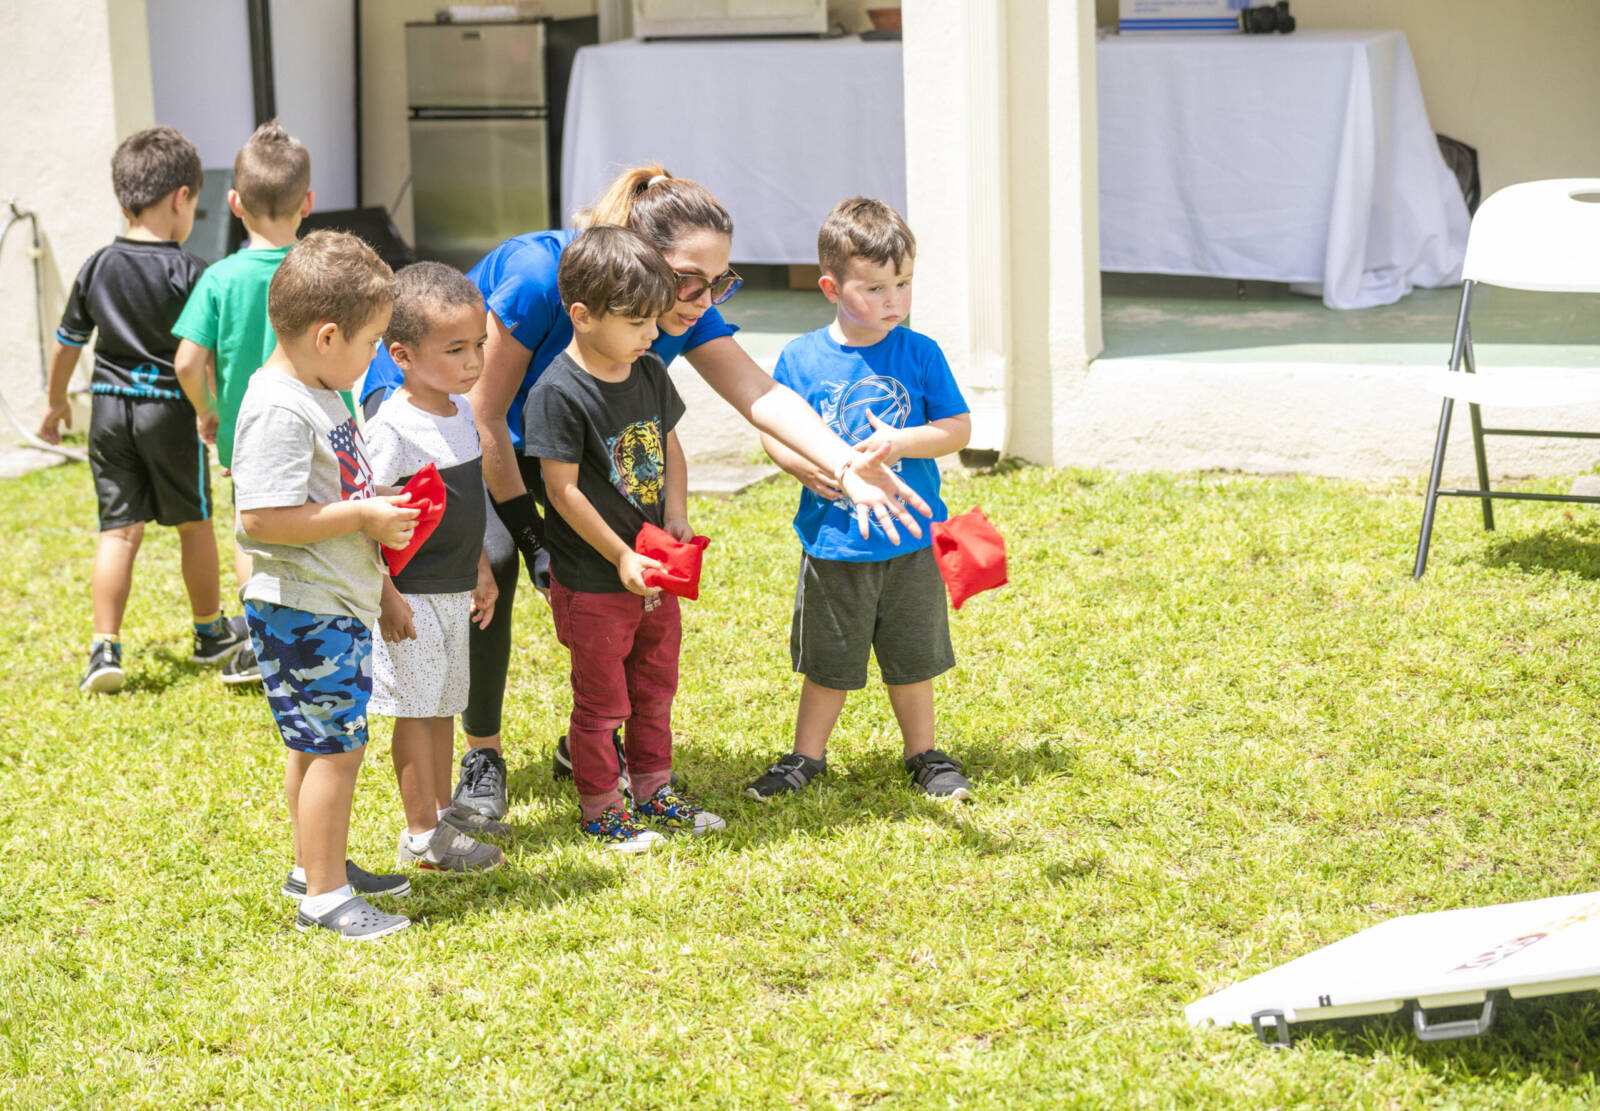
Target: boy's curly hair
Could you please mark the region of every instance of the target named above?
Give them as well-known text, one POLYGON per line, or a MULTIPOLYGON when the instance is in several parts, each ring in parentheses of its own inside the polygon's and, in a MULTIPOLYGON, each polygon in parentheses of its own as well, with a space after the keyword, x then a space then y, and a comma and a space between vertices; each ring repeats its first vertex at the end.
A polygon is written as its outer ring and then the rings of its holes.
POLYGON ((422 261, 404 267, 395 275, 396 291, 393 311, 385 336, 385 343, 399 343, 413 349, 431 330, 433 316, 443 310, 468 305, 476 307, 481 314, 484 310, 484 298, 476 285, 458 270, 442 262, 422 261))
POLYGON ((301 337, 309 328, 331 321, 349 338, 395 299, 394 273, 364 241, 349 233, 323 230, 314 232, 292 246, 272 278, 268 293, 268 315, 279 340, 301 337))

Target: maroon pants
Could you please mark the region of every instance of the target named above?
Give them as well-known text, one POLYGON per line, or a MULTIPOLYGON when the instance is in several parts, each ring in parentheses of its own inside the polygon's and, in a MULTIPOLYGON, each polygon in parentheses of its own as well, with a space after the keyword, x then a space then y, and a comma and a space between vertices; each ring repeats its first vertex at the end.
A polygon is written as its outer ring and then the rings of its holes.
POLYGON ((570 652, 573 705, 567 734, 575 781, 585 820, 592 820, 605 807, 621 801, 617 786, 620 771, 611 739, 614 729, 625 726, 624 746, 630 777, 665 780, 671 765, 671 708, 677 685, 681 627, 678 599, 664 592, 649 599, 628 592, 602 593, 573 592, 552 580, 550 598, 557 637, 570 652))

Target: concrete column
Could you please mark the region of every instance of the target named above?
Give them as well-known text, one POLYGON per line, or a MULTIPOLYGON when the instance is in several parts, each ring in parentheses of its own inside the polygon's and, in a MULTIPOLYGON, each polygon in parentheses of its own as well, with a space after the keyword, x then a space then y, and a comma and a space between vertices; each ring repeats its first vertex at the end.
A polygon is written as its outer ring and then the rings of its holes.
POLYGON ((1007 451, 1044 464, 1061 461, 1069 400, 1100 346, 1092 0, 919 0, 903 7, 909 219, 919 238, 914 323, 942 345, 974 410, 973 448, 1007 451))
MULTIPOLYGON (((0 205, 9 198, 39 215, 45 273, 45 317, 42 330, 35 314, 34 276, 27 249, 28 225, 15 226, 0 250, 0 333, 0 394, 31 432, 44 408, 39 353, 42 335, 53 335, 69 287, 85 257, 119 233, 124 225, 111 187, 110 158, 118 142, 129 133, 154 123, 145 0, 53 0, 49 3, 0 4, 0 40, 13 44, 6 66, 0 68, 0 103, 6 107, 6 142, 0 145, 0 205)), ((0 420, 0 443, 17 439, 9 423, 0 420)), ((76 429, 86 426, 87 409, 73 419, 76 429)), ((79 375, 87 373, 87 351, 79 375)))

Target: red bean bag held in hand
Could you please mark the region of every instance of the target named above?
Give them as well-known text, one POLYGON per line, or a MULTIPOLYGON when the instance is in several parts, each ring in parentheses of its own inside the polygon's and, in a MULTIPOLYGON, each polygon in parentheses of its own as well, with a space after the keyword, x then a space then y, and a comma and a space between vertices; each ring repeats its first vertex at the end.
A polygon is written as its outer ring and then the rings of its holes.
POLYGON ((646 569, 642 580, 649 586, 659 587, 666 592, 688 600, 697 600, 703 553, 710 542, 706 536, 696 536, 687 543, 678 540, 664 530, 646 522, 637 536, 634 547, 635 553, 661 561, 665 570, 646 569))
POLYGON ((968 512, 931 526, 932 547, 940 573, 946 585, 953 608, 959 610, 963 602, 975 594, 1004 585, 1007 581, 1004 540, 980 508, 975 507, 968 512))
POLYGON ((379 546, 392 577, 398 575, 435 530, 444 513, 447 499, 446 488, 435 464, 429 463, 416 473, 401 490, 412 498, 403 508, 414 508, 420 510, 410 542, 404 549, 398 550, 379 546))

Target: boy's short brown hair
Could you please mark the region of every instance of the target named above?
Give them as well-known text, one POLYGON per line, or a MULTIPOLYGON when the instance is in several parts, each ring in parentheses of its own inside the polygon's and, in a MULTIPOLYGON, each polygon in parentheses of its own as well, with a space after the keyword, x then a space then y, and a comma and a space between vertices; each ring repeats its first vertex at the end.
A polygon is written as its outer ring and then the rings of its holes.
POLYGON ((351 336, 396 298, 394 273, 364 241, 349 233, 324 230, 311 233, 290 249, 271 280, 268 293, 268 313, 273 328, 280 340, 301 336, 308 328, 332 321, 347 336, 351 336))
POLYGON ((655 317, 673 307, 677 300, 677 276, 658 249, 639 233, 617 225, 596 225, 581 233, 562 251, 556 282, 564 306, 581 303, 597 316, 614 313, 634 317, 655 317))
POLYGON ((424 261, 405 266, 395 276, 396 291, 393 310, 385 336, 386 343, 400 343, 409 348, 415 347, 431 330, 434 315, 449 308, 470 305, 484 312, 484 298, 476 285, 458 270, 442 262, 424 261))
POLYGON ((892 263, 897 272, 905 260, 914 259, 916 248, 915 237, 901 216, 891 207, 875 199, 856 197, 841 202, 829 213, 818 233, 819 267, 842 281, 851 259, 860 258, 876 264, 892 263))
POLYGON ((199 156, 193 144, 176 129, 168 126, 159 126, 135 132, 121 142, 114 153, 111 164, 114 190, 120 207, 135 216, 177 189, 185 186, 197 195, 204 180, 199 156))
POLYGON ((275 118, 260 125, 240 149, 234 161, 233 188, 238 194, 240 205, 253 216, 262 219, 277 219, 295 214, 310 187, 310 155, 305 146, 286 132, 275 118))

